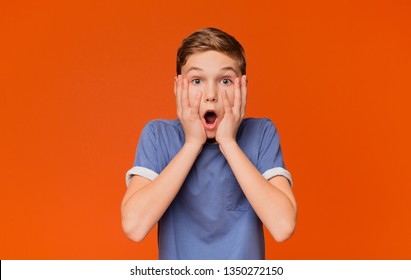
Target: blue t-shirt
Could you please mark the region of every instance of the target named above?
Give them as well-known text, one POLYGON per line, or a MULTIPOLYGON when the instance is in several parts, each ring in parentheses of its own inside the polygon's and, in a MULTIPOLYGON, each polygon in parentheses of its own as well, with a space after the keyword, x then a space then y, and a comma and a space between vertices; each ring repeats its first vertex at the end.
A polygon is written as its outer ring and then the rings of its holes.
MULTIPOLYGON (((158 223, 158 242, 160 259, 264 259, 264 240, 262 224, 241 189, 231 169, 217 144, 205 144, 177 195, 158 223)), ((183 146, 185 138, 181 123, 177 120, 155 120, 147 124, 143 130, 137 149, 134 167, 128 171, 126 176, 127 184, 133 175, 138 175, 153 180, 158 176, 183 146)), ((284 176, 291 182, 291 177, 284 165, 277 130, 269 119, 248 118, 242 121, 237 134, 237 142, 243 151, 255 166, 267 180, 275 176, 284 176)))

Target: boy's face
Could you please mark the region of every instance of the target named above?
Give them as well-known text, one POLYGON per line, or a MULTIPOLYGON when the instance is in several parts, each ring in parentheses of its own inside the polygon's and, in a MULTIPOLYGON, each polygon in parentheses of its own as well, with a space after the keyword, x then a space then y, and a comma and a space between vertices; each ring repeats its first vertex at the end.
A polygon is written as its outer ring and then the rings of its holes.
POLYGON ((186 63, 181 70, 181 74, 188 80, 189 86, 189 96, 190 106, 194 101, 195 95, 199 90, 202 94, 199 110, 199 115, 207 134, 207 138, 215 138, 217 128, 224 115, 223 104, 221 93, 226 92, 231 105, 234 103, 234 82, 237 77, 241 77, 241 71, 237 61, 222 53, 214 51, 207 51, 190 55, 186 63))

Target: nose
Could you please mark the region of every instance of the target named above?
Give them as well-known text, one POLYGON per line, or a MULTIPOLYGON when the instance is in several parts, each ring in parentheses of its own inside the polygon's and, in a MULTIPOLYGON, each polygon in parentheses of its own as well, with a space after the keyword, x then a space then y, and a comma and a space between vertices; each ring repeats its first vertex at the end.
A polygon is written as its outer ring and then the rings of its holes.
POLYGON ((206 102, 213 102, 213 103, 218 101, 218 98, 217 87, 213 85, 209 85, 206 90, 205 99, 206 102))

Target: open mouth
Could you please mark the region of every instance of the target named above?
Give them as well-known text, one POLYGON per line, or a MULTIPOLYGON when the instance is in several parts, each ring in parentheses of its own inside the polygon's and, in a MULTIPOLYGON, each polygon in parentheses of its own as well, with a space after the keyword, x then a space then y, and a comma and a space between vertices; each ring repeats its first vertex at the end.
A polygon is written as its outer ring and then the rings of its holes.
POLYGON ((204 118, 207 124, 213 124, 217 118, 217 115, 212 111, 208 111, 204 116, 204 118))
POLYGON ((215 128, 216 124, 217 116, 215 112, 213 111, 207 111, 204 115, 204 124, 206 128, 211 130, 215 128))

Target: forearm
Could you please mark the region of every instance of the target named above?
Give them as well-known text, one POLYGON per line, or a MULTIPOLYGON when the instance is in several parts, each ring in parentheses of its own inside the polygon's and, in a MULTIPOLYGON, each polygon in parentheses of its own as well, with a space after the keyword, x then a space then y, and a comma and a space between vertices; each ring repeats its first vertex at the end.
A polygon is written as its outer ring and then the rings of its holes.
MULTIPOLYGON (((190 170, 198 155, 201 151, 202 146, 191 144, 185 144, 182 148, 168 165, 159 175, 156 179, 141 187, 125 198, 122 204, 122 218, 124 231, 132 240, 139 241, 143 239, 159 220, 171 203, 180 189, 190 170)), ((135 187, 131 181, 129 188, 135 187)))
POLYGON ((249 202, 260 219, 270 232, 273 237, 278 241, 283 241, 289 238, 294 230, 296 219, 296 204, 293 196, 285 193, 265 179, 243 152, 236 142, 232 141, 231 143, 220 145, 221 149, 227 160, 234 174, 249 202))

